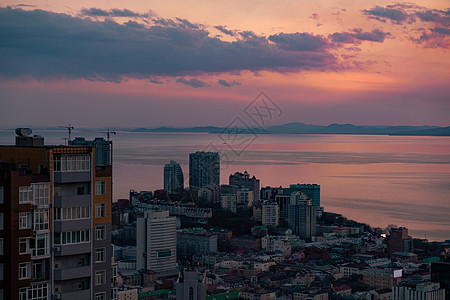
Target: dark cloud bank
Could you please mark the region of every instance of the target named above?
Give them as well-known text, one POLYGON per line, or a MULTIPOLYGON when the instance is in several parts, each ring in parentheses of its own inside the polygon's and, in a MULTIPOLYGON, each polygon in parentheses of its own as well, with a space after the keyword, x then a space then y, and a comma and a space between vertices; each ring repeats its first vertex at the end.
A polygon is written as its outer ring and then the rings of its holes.
POLYGON ((389 21, 394 24, 401 25, 412 24, 420 22, 424 23, 426 27, 420 26, 412 31, 419 34, 419 37, 410 36, 410 40, 425 47, 432 48, 450 48, 450 9, 445 10, 429 9, 411 4, 395 4, 384 7, 376 6, 371 9, 362 10, 363 13, 369 18, 385 23, 389 21))
MULTIPOLYGON (((223 41, 215 37, 211 37, 203 25, 191 23, 187 20, 178 18, 174 20, 156 18, 151 13, 141 14, 128 10, 115 9, 107 11, 95 8, 81 10, 81 16, 73 16, 40 10, 29 11, 7 7, 0 9, 0 75, 3 79, 22 78, 58 79, 62 78, 120 82, 124 77, 145 78, 156 81, 158 76, 193 76, 205 73, 219 73, 246 70, 254 71, 267 70, 280 72, 306 70, 340 70, 340 62, 331 50, 338 47, 336 42, 345 43, 358 43, 365 41, 382 42, 388 34, 378 30, 366 33, 358 28, 349 33, 334 33, 344 35, 327 37, 306 33, 281 33, 267 37, 257 35, 249 31, 238 32, 229 30, 222 26, 214 27, 226 34, 235 36, 236 40, 232 42, 223 41), (111 17, 128 17, 134 19, 122 24, 116 23, 111 17), (146 18, 148 26, 134 20, 137 18, 146 18), (93 20, 88 17, 103 17, 105 20, 93 20)), ((205 83, 195 79, 188 80, 181 78, 178 82, 194 87, 203 87, 205 83)), ((219 84, 228 87, 240 84, 219 80, 219 84)))

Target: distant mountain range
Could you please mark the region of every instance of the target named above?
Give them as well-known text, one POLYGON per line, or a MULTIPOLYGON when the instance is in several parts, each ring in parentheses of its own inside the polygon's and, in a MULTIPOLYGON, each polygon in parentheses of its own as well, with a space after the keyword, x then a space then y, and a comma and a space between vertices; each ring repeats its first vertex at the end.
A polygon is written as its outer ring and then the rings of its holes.
MULTIPOLYGON (((255 127, 233 127, 229 128, 225 127, 207 126, 185 127, 170 127, 138 128, 113 127, 105 128, 82 128, 76 127, 74 132, 80 131, 83 132, 104 132, 108 131, 143 132, 180 133, 184 132, 189 133, 213 133, 217 134, 221 133, 258 134, 338 134, 383 135, 397 135, 420 136, 450 136, 450 126, 446 127, 432 126, 427 125, 423 126, 361 126, 350 124, 340 124, 334 123, 327 126, 305 124, 298 122, 294 122, 281 125, 271 126, 267 126, 263 128, 255 127)), ((24 127, 29 127, 34 130, 57 131, 66 130, 58 127, 49 127, 23 126, 24 127)), ((6 127, 0 127, 3 130, 13 130, 16 128, 6 127)))
POLYGON ((139 128, 126 130, 134 132, 182 132, 205 133, 216 133, 227 132, 232 129, 234 133, 246 134, 250 133, 263 134, 351 134, 374 135, 399 135, 422 136, 450 136, 450 127, 427 126, 359 126, 351 124, 340 124, 334 123, 327 126, 315 125, 311 125, 298 122, 294 122, 281 125, 273 126, 268 126, 264 128, 252 127, 247 127, 231 128, 210 126, 194 127, 169 127, 147 128, 139 128))

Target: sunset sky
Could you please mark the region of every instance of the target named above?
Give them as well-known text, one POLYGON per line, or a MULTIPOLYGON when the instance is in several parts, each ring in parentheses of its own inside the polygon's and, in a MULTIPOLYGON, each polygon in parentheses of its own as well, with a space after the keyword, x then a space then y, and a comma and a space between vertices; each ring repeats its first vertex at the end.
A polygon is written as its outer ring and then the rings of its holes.
POLYGON ((315 0, 307 1, 280 0, 220 1, 203 0, 163 1, 44 1, 0 1, 0 126, 55 126, 69 124, 79 127, 99 127, 116 126, 131 127, 227 125, 263 90, 282 110, 282 116, 272 123, 302 122, 309 124, 351 123, 361 125, 450 125, 450 1, 415 1, 411 2, 315 0))

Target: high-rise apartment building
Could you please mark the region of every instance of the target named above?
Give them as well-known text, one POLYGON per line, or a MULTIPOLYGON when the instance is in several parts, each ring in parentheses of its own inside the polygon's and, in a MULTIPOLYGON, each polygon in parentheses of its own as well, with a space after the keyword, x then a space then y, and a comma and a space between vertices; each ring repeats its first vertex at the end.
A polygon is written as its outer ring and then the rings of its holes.
POLYGON ((189 188, 194 191, 202 188, 206 186, 211 184, 219 186, 220 182, 220 158, 217 152, 203 152, 198 151, 190 154, 189 161, 189 188))
POLYGON ((175 161, 171 160, 169 163, 164 166, 164 190, 168 192, 170 194, 179 194, 183 192, 184 188, 184 178, 181 166, 177 163, 175 161))
POLYGON ((291 194, 291 202, 289 206, 288 213, 288 226, 292 229, 294 234, 299 236, 303 239, 310 239, 316 235, 316 208, 312 206, 312 202, 310 198, 298 191, 291 194))
POLYGON ((108 141, 103 138, 96 138, 91 141, 81 137, 77 137, 73 140, 69 141, 69 145, 95 147, 95 157, 96 165, 101 165, 105 166, 108 165, 112 165, 112 141, 108 141))
POLYGON ((111 264, 111 221, 112 165, 96 165, 95 148, 88 146, 44 146, 43 137, 18 135, 15 146, 0 146, 0 159, 3 163, 0 181, 0 226, 0 244, 4 244, 0 252, 0 270, 3 265, 0 287, 3 292, 4 299, 115 299, 115 294, 111 286, 112 269, 111 264))
POLYGON ((279 208, 277 203, 276 202, 265 201, 262 205, 262 213, 261 217, 263 225, 275 227, 278 226, 279 220, 279 208))
POLYGON ((294 190, 302 193, 311 198, 313 206, 320 207, 320 185, 316 184, 291 184, 289 189, 292 191, 294 190))
POLYGON ((138 270, 152 270, 158 273, 170 272, 176 270, 176 260, 177 256, 176 251, 176 217, 172 216, 169 216, 169 211, 145 211, 143 218, 137 218, 137 230, 136 241, 137 245, 136 250, 136 266, 138 270))
POLYGON ((260 199, 260 181, 258 178, 257 180, 255 176, 250 177, 250 174, 246 171, 243 173, 237 172, 229 176, 229 185, 233 185, 238 186, 242 188, 248 189, 249 191, 253 191, 254 197, 254 201, 259 201, 260 199))

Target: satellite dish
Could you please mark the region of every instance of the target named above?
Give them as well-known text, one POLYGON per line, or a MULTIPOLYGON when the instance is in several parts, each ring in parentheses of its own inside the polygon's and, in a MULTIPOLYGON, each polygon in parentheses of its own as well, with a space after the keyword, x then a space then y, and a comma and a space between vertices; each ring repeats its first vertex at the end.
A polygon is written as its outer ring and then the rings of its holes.
POLYGON ((21 137, 25 137, 29 136, 32 132, 33 131, 29 128, 17 128, 15 131, 17 135, 21 137))

